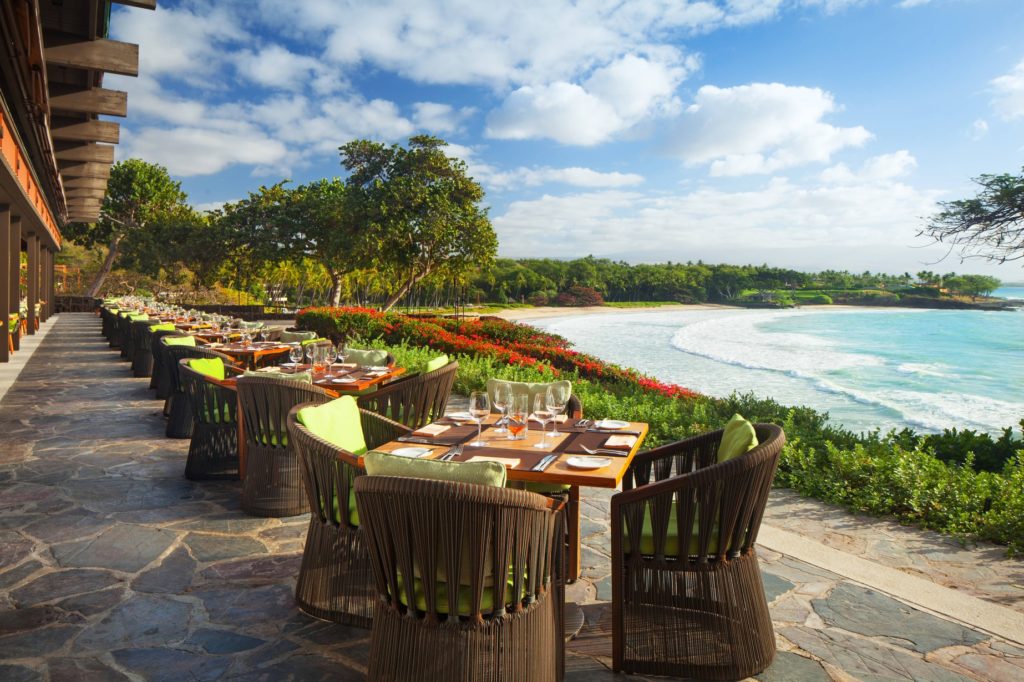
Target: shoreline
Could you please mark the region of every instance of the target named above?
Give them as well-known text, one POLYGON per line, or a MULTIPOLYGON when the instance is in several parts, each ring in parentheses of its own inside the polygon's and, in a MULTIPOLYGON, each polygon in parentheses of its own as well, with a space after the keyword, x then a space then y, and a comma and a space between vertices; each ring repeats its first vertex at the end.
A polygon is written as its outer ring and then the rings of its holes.
MULTIPOLYGON (((608 315, 643 312, 665 312, 731 310, 741 311, 752 310, 769 310, 762 308, 751 308, 721 304, 675 304, 658 306, 613 307, 607 306, 563 307, 546 306, 542 307, 504 309, 487 315, 515 322, 520 322, 557 317, 572 317, 595 314, 608 315)), ((860 306, 840 304, 834 304, 825 306, 803 306, 798 308, 780 309, 776 310, 801 310, 816 309, 839 310, 870 310, 889 309, 889 307, 871 306, 860 306)))

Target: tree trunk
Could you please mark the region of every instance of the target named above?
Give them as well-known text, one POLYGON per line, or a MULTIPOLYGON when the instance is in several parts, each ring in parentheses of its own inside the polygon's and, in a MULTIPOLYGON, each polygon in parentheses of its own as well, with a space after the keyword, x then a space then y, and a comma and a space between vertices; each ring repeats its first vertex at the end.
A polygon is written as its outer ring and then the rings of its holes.
POLYGON ((413 271, 403 285, 388 298, 382 308, 382 312, 387 312, 399 302, 415 285, 418 282, 424 278, 430 273, 431 269, 429 267, 419 274, 413 271))
POLYGON ((119 244, 123 235, 115 235, 112 239, 109 245, 109 251, 100 270, 97 274, 95 279, 86 294, 87 297, 97 297, 107 277, 110 273, 112 269, 118 253, 119 244))
POLYGON ((329 295, 329 304, 337 308, 340 304, 341 288, 341 274, 334 271, 330 271, 331 287, 329 295))

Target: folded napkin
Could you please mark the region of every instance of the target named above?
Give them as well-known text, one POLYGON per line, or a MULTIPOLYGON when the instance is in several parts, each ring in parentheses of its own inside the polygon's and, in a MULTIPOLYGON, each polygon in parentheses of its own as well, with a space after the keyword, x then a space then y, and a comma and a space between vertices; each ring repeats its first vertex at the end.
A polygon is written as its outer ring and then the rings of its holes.
POLYGON ((261 368, 256 370, 257 372, 266 373, 279 373, 283 370, 278 366, 271 366, 269 367, 261 368))
MULTIPOLYGON (((549 424, 552 421, 556 423, 564 423, 570 418, 566 415, 558 415, 552 420, 549 420, 549 424)), ((540 421, 535 416, 531 414, 530 419, 534 421, 540 421)))
POLYGON ((637 440, 637 436, 627 435, 613 435, 608 438, 602 447, 614 449, 620 449, 627 450, 631 449, 637 440))
POLYGON ((451 428, 451 425, 435 424, 429 424, 413 432, 413 435, 431 437, 437 436, 451 428))
POLYGON ((496 462, 505 466, 508 468, 516 468, 522 460, 509 458, 478 455, 465 460, 467 462, 496 462))

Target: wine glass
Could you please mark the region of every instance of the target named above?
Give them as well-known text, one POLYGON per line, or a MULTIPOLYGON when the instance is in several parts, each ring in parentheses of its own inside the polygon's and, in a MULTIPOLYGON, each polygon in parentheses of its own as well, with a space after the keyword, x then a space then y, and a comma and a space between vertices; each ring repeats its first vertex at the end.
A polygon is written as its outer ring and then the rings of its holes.
POLYGON ((343 341, 337 345, 336 350, 336 358, 337 362, 344 364, 346 362, 348 355, 348 348, 346 343, 343 341))
POLYGON ((294 372, 298 372, 304 353, 302 346, 298 343, 294 343, 290 345, 289 352, 289 358, 294 366, 294 372))
POLYGON ((557 433, 557 416, 563 413, 567 407, 569 396, 569 392, 564 384, 554 384, 547 387, 545 398, 548 410, 551 414, 552 430, 553 435, 557 433))
POLYGON ((495 433, 507 433, 505 426, 508 420, 506 412, 511 394, 511 386, 507 383, 501 382, 495 384, 494 388, 492 405, 502 415, 496 424, 495 433))
POLYGON ((308 363, 315 372, 315 366, 316 344, 310 343, 305 345, 305 354, 307 358, 308 363))
POLYGON ((541 449, 547 449, 546 437, 547 437, 546 425, 552 419, 553 415, 548 408, 546 392, 539 392, 533 396, 533 410, 532 417, 536 419, 541 425, 542 436, 541 441, 532 447, 541 449))
POLYGON ((332 366, 337 358, 337 348, 332 344, 326 344, 323 348, 324 356, 324 360, 326 367, 326 373, 323 378, 326 379, 330 379, 334 378, 331 372, 332 366))
POLYGON ((525 437, 528 426, 530 411, 529 395, 523 393, 510 394, 507 409, 507 428, 509 440, 518 440, 525 437))
POLYGON ((250 330, 246 329, 242 329, 240 334, 241 342, 244 348, 248 349, 251 348, 252 340, 250 330))
POLYGON ((487 445, 482 439, 482 422, 490 412, 490 405, 487 393, 483 391, 475 391, 470 394, 469 411, 478 427, 477 440, 468 444, 475 447, 481 447, 487 445))

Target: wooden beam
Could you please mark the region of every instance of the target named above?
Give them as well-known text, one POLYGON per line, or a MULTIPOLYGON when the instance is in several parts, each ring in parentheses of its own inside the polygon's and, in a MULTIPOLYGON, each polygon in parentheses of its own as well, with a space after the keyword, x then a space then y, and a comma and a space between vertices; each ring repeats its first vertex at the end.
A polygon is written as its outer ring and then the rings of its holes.
POLYGON ((68 201, 75 199, 97 197, 101 199, 106 195, 106 189, 73 189, 65 192, 65 196, 68 201))
POLYGON ((107 179, 102 178, 84 177, 77 177, 64 180, 63 185, 65 190, 78 189, 100 189, 105 190, 107 186, 107 179))
POLYGON ((51 128, 53 139, 58 140, 71 140, 93 142, 100 142, 117 144, 119 140, 119 123, 95 120, 69 124, 51 128))
POLYGON ((49 31, 44 34, 45 51, 44 56, 47 65, 101 71, 129 76, 138 76, 139 45, 105 39, 85 40, 78 36, 49 31))
POLYGON ((139 8, 156 10, 157 0, 112 0, 116 3, 139 8))
POLYGON ((66 86, 51 83, 50 94, 50 109, 82 113, 111 115, 123 117, 127 115, 127 93, 122 91, 110 90, 102 88, 78 89, 70 89, 66 86))
POLYGON ((71 161, 98 162, 110 164, 114 163, 114 147, 109 145, 105 145, 91 143, 72 146, 65 149, 56 151, 55 156, 58 161, 71 161))
POLYGON ((60 164, 60 174, 65 179, 73 177, 110 178, 110 165, 105 163, 87 162, 66 162, 60 164))

